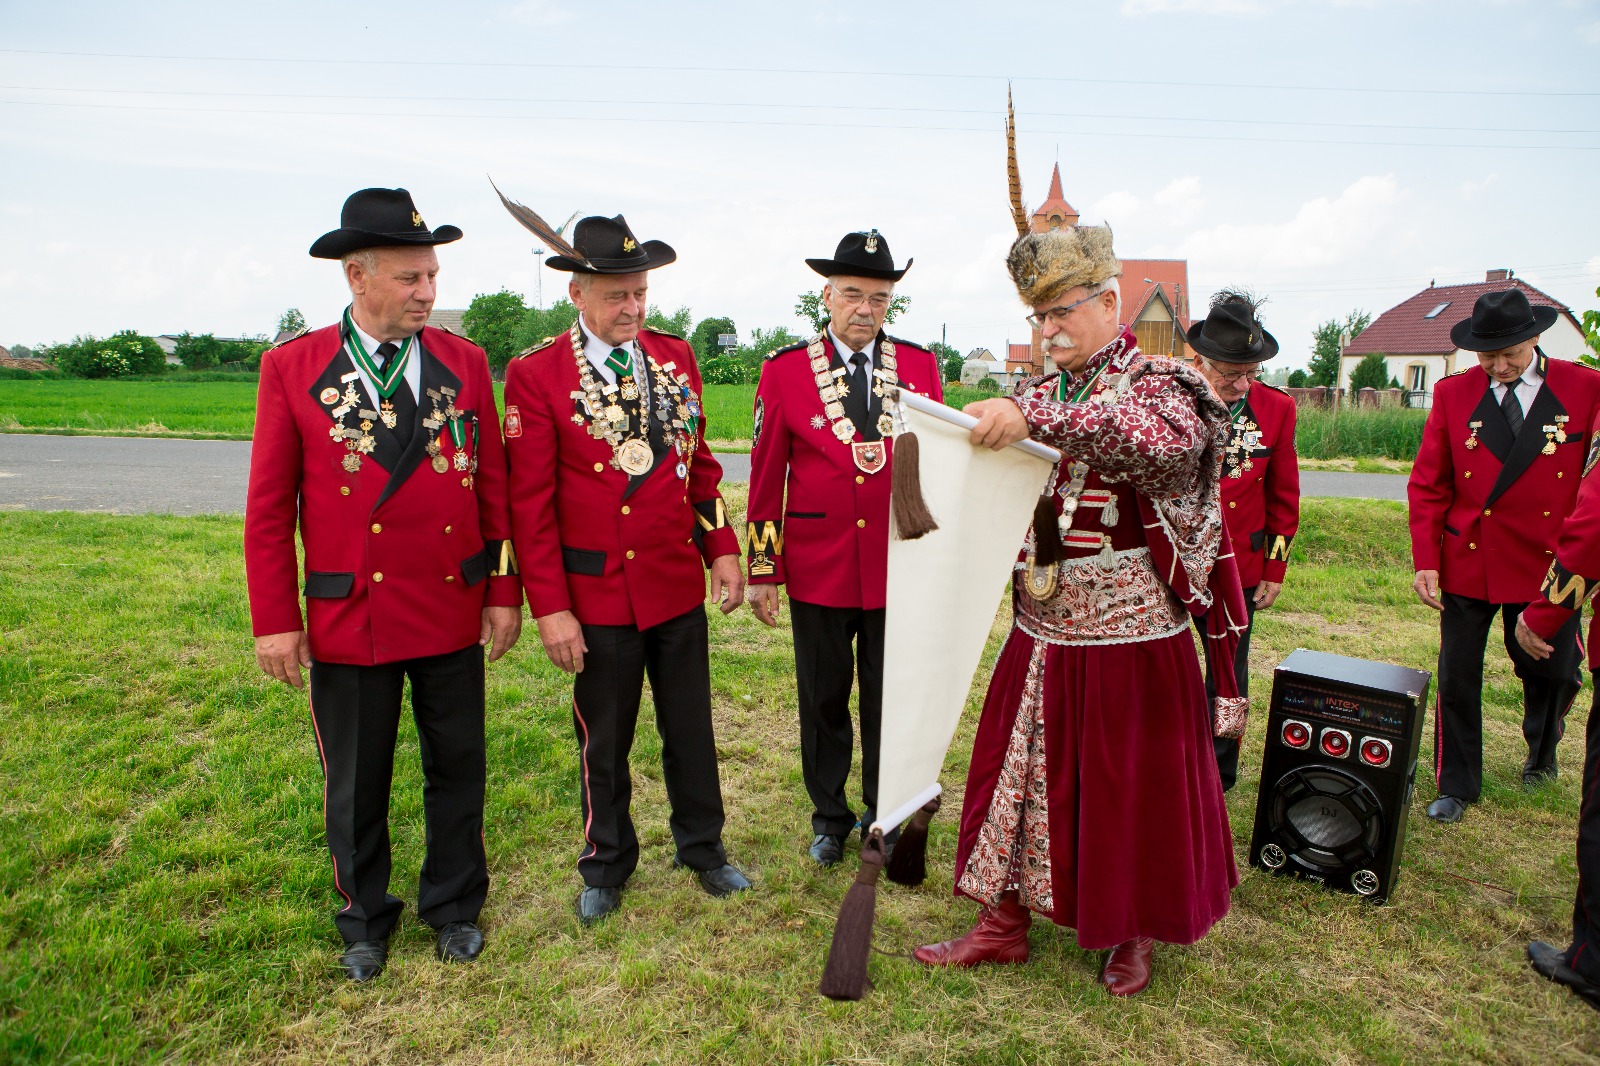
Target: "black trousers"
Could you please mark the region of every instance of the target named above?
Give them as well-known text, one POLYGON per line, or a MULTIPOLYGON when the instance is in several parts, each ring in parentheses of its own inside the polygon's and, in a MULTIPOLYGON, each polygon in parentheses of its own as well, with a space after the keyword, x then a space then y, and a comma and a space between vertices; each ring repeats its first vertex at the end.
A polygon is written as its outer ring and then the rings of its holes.
POLYGON ((1564 718, 1581 686, 1582 656, 1579 634, 1581 612, 1575 613, 1552 639, 1553 655, 1542 662, 1529 657, 1515 640, 1515 623, 1526 604, 1495 604, 1446 592, 1441 594, 1443 605, 1435 719, 1435 772, 1439 793, 1473 803, 1480 797, 1482 781, 1482 687, 1484 658, 1488 634, 1497 612, 1501 615, 1504 644, 1524 689, 1523 733, 1528 749, 1523 771, 1556 769, 1556 748, 1564 729, 1564 718))
POLYGON ((848 835, 859 821, 846 795, 854 738, 848 702, 853 682, 859 680, 859 709, 862 753, 862 798, 864 809, 859 824, 869 826, 876 815, 881 727, 885 609, 831 608, 790 599, 798 694, 803 778, 814 808, 812 827, 814 834, 848 835))
POLYGON ((645 677, 649 679, 662 746, 664 781, 671 810, 669 821, 679 863, 697 870, 716 869, 727 862, 721 839, 724 817, 711 712, 707 616, 703 606, 643 631, 635 626, 583 625, 582 631, 588 650, 574 684, 573 719, 579 747, 584 846, 577 864, 584 884, 594 887, 620 887, 637 867, 639 844, 630 813, 631 789, 629 762, 645 677))
POLYGON ((1567 951, 1568 965, 1594 983, 1600 983, 1600 712, 1600 688, 1597 688, 1596 705, 1591 707, 1586 730, 1586 745, 1582 782, 1577 847, 1578 884, 1573 916, 1573 939, 1567 951))
POLYGON ((427 844, 418 887, 418 917, 437 929, 452 921, 476 921, 487 894, 488 876, 483 839, 485 784, 484 649, 474 644, 457 652, 374 666, 313 662, 310 673, 311 709, 325 780, 325 826, 337 890, 345 901, 334 920, 346 943, 387 938, 399 919, 404 903, 388 892, 391 864, 388 812, 394 754, 405 678, 410 677, 412 711, 419 734, 427 844))
MULTIPOLYGON (((1247 612, 1247 628, 1240 634, 1233 666, 1238 691, 1241 696, 1248 696, 1248 662, 1250 641, 1253 630, 1253 620, 1256 609, 1254 598, 1258 585, 1243 589, 1247 612)), ((1230 790, 1237 782, 1240 742, 1236 739, 1213 737, 1214 750, 1224 791, 1230 790)), ((1214 714, 1214 701, 1216 693, 1216 686, 1209 660, 1206 669, 1205 687, 1208 704, 1214 714)))

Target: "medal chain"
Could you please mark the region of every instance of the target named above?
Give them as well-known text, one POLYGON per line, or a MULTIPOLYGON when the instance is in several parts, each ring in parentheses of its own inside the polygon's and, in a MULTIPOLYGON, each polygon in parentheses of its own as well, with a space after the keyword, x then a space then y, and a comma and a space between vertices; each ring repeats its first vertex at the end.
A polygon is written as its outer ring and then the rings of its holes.
MULTIPOLYGON (((823 330, 807 344, 807 353, 814 379, 834 436, 842 443, 851 443, 860 430, 846 413, 842 401, 843 395, 835 382, 827 349, 827 333, 823 330)), ((872 391, 881 398, 899 385, 896 349, 893 341, 886 337, 879 344, 881 369, 874 372, 873 376, 877 381, 872 391)), ((892 421, 886 414, 880 418, 879 429, 881 437, 891 437, 893 428, 892 421)))

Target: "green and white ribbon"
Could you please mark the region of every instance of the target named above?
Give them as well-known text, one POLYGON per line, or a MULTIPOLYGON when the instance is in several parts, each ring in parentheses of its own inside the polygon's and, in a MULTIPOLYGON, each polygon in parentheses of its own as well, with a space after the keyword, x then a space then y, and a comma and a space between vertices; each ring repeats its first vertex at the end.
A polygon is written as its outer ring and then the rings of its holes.
POLYGON ((344 311, 344 319, 351 357, 357 366, 374 384, 382 399, 389 399, 402 381, 409 362, 413 337, 407 337, 397 354, 388 360, 386 370, 380 371, 366 350, 354 326, 349 307, 344 311))

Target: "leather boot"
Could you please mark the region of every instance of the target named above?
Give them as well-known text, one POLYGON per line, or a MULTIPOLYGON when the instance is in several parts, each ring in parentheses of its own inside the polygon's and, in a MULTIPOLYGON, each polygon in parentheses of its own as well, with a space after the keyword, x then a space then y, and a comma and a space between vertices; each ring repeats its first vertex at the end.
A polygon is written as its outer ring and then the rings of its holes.
POLYGON ((1140 992, 1148 985, 1151 975, 1152 937, 1138 937, 1119 945, 1112 950, 1101 973, 1100 980, 1112 995, 1131 996, 1140 992))
POLYGON ((983 963, 1011 964, 1027 962, 1029 955, 1028 932, 1031 922, 1031 912, 1020 903, 1019 893, 1012 891, 1003 894, 997 907, 982 907, 978 921, 972 930, 955 940, 919 947, 913 953, 914 958, 925 965, 970 967, 983 963))

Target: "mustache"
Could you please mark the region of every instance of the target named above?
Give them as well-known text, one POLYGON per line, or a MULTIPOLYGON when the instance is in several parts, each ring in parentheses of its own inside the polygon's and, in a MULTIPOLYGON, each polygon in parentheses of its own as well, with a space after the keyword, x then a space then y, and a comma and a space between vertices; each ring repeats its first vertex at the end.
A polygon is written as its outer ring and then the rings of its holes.
POLYGON ((1077 346, 1063 333, 1057 333, 1046 340, 1046 349, 1053 349, 1072 350, 1077 346))

